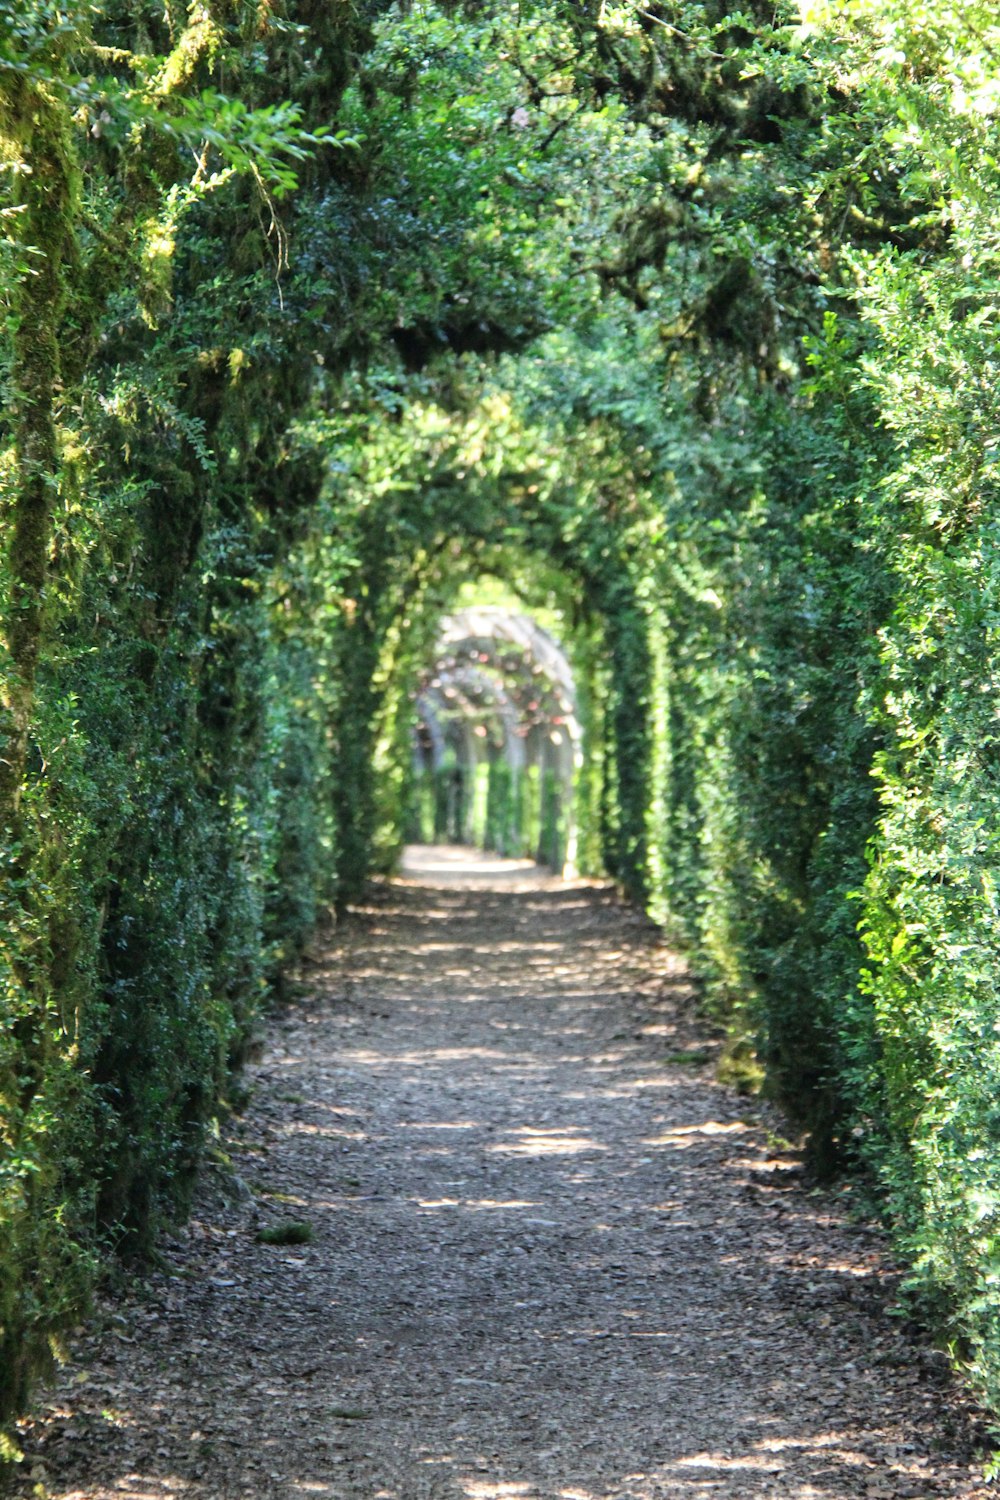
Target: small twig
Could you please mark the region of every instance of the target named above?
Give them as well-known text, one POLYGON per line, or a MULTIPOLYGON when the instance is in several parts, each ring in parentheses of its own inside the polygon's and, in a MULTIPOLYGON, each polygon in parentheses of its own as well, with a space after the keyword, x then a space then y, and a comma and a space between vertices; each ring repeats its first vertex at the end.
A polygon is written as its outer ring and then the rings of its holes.
POLYGON ((192 152, 196 165, 195 173, 191 185, 193 187, 199 184, 207 172, 207 161, 209 149, 209 142, 205 140, 199 153, 192 148, 192 152))
MULTIPOLYGON (((695 45, 694 40, 690 35, 672 24, 667 22, 650 11, 640 10, 638 14, 690 45, 695 45)), ((719 60, 726 60, 727 53, 716 51, 710 48, 705 48, 706 55, 719 60)))
POLYGON ((545 152, 560 132, 568 126, 573 116, 566 116, 556 122, 548 132, 538 146, 538 153, 541 154, 545 152))
POLYGON ((275 283, 278 294, 280 310, 285 311, 281 283, 281 272, 289 267, 288 246, 288 238, 279 219, 274 201, 258 168, 251 163, 251 173, 263 200, 267 206, 271 220, 270 225, 265 234, 266 239, 274 236, 277 249, 275 260, 275 283))

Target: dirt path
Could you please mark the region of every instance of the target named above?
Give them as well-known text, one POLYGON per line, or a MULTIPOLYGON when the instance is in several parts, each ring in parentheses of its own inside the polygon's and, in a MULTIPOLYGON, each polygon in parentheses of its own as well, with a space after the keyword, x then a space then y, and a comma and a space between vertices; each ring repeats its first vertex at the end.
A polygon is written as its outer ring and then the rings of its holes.
POLYGON ((27 1432, 26 1480, 61 1500, 178 1495, 216 1500, 325 1496, 342 1500, 685 1500, 701 1497, 879 1498, 983 1495, 969 1462, 967 1417, 937 1361, 885 1315, 894 1284, 871 1233, 850 1225, 838 1195, 811 1192, 759 1122, 759 1110, 712 1081, 681 970, 609 892, 480 867, 478 875, 424 853, 421 880, 377 889, 315 973, 314 994, 278 1021, 230 1148, 239 1177, 227 1201, 206 1187, 192 1224, 166 1249, 166 1262, 122 1309, 104 1310, 104 1327, 82 1339, 44 1418, 27 1432), (315 1238, 302 1246, 259 1243, 258 1230, 292 1219, 308 1222, 315 1238))

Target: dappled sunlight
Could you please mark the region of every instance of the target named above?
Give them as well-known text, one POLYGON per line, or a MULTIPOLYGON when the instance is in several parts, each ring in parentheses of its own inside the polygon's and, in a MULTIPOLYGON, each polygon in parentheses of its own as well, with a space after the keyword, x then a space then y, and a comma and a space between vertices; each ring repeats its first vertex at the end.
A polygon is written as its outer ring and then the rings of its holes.
POLYGON ((506 893, 512 891, 520 893, 572 889, 577 885, 589 885, 593 882, 564 881, 562 876, 528 858, 511 858, 490 854, 470 846, 445 844, 421 845, 407 845, 400 867, 399 885, 425 886, 438 892, 470 890, 506 893))
MULTIPOLYGON (((328 959, 329 997, 287 1012, 257 1073, 255 1099, 225 1145, 244 1181, 238 1196, 201 1208, 104 1371, 74 1398, 111 1406, 122 1360, 151 1360, 155 1339, 169 1339, 167 1374, 138 1374, 126 1422, 106 1443, 107 1500, 192 1494, 197 1499, 472 1500, 472 1496, 540 1500, 732 1500, 882 1500, 966 1499, 965 1472, 929 1487, 924 1429, 935 1396, 913 1385, 906 1423, 897 1418, 895 1331, 881 1315, 893 1274, 835 1197, 803 1193, 795 1153, 761 1127, 753 1101, 738 1100, 714 1080, 680 980, 650 982, 602 891, 582 901, 574 919, 543 906, 520 944, 523 895, 460 897, 465 945, 448 941, 460 930, 424 923, 439 894, 408 889, 388 933, 349 926, 341 966, 328 959), (261 1243, 259 1229, 304 1225, 307 1243, 261 1243), (207 1463, 240 1479, 207 1495, 200 1477, 207 1463), (158 1432, 143 1460, 130 1458, 129 1433, 158 1432), (195 1404, 189 1420, 158 1433, 164 1412, 195 1404), (141 1392, 170 1384, 154 1412, 141 1392)), ((90 1500, 92 1495, 48 1485, 52 1500, 90 1500)))
POLYGON ((422 1069, 426 1067, 474 1061, 490 1061, 508 1064, 515 1062, 531 1062, 531 1057, 511 1059, 510 1054, 494 1048, 482 1047, 428 1047, 428 1048, 394 1052, 381 1051, 377 1052, 367 1049, 344 1051, 344 1059, 356 1067, 403 1068, 422 1069))
POLYGON ((471 1500, 508 1500, 508 1497, 530 1497, 537 1492, 536 1487, 525 1483, 492 1482, 473 1479, 463 1481, 465 1494, 471 1500))
MULTIPOLYGON (((889 1465, 873 1462, 870 1455, 853 1444, 845 1431, 820 1429, 813 1433, 760 1438, 681 1452, 638 1469, 625 1467, 615 1479, 589 1483, 576 1473, 584 1459, 572 1445, 566 1449, 564 1477, 542 1483, 522 1473, 531 1456, 515 1444, 506 1460, 483 1451, 474 1439, 442 1451, 414 1453, 411 1458, 417 1468, 436 1473, 434 1494, 456 1500, 620 1500, 686 1500, 708 1492, 737 1499, 770 1492, 776 1483, 788 1500, 831 1500, 844 1494, 843 1480, 857 1486, 856 1494, 893 1498, 903 1493, 922 1500, 930 1463, 924 1454, 901 1454, 889 1465)), ((163 1500, 163 1496, 203 1493, 198 1481, 173 1472, 123 1472, 114 1484, 114 1495, 125 1500, 163 1500)), ((288 1495, 342 1497, 342 1479, 288 1470, 275 1472, 271 1483, 288 1495)), ((410 1500, 410 1487, 391 1483, 371 1487, 370 1500, 410 1500)), ((86 1500, 81 1491, 54 1490, 50 1500, 86 1500)), ((598 1434, 592 1429, 581 1435, 583 1449, 591 1446, 598 1434)))
POLYGON ((533 1129, 529 1127, 521 1127, 516 1131, 514 1140, 491 1145, 486 1149, 492 1154, 533 1157, 559 1155, 575 1155, 590 1151, 607 1151, 607 1146, 575 1131, 572 1127, 561 1131, 533 1129))
POLYGON ((318 1125, 303 1120, 293 1120, 286 1123, 283 1129, 283 1133, 288 1135, 321 1136, 346 1141, 363 1141, 367 1139, 367 1133, 359 1130, 351 1130, 318 1125))
POLYGON ((697 1137, 710 1137, 724 1135, 738 1135, 746 1133, 749 1128, 744 1122, 739 1121, 722 1123, 711 1119, 700 1124, 676 1127, 657 1135, 643 1138, 642 1144, 649 1147, 658 1147, 665 1146, 677 1150, 687 1150, 694 1144, 697 1137))
POLYGON ((505 1200, 483 1199, 446 1198, 434 1200, 417 1198, 409 1200, 421 1209, 432 1209, 454 1207, 473 1212, 488 1210, 495 1211, 510 1211, 538 1207, 537 1199, 511 1199, 505 1200))
POLYGON ((466 875, 487 876, 502 874, 508 875, 527 874, 538 875, 540 868, 534 860, 482 857, 474 862, 459 858, 437 858, 424 858, 417 867, 404 863, 401 874, 405 876, 461 873, 466 875))

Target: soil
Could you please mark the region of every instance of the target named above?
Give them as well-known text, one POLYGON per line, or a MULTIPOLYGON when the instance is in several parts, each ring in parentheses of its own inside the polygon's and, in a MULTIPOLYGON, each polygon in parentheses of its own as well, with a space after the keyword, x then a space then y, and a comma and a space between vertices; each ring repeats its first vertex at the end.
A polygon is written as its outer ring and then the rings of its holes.
POLYGON ((405 880, 376 886, 312 967, 308 995, 275 1018, 262 1060, 247 1071, 251 1101, 222 1144, 232 1164, 205 1171, 193 1219, 162 1247, 162 1265, 99 1310, 35 1419, 24 1426, 20 1491, 70 1500, 264 1500, 692 1500, 696 1497, 895 1500, 986 1496, 975 1457, 976 1417, 939 1356, 894 1314, 899 1277, 878 1233, 853 1218, 850 1190, 812 1187, 772 1116, 714 1079, 718 1042, 700 1025, 686 972, 646 922, 605 887, 542 878, 532 869, 444 849, 412 855, 405 880))

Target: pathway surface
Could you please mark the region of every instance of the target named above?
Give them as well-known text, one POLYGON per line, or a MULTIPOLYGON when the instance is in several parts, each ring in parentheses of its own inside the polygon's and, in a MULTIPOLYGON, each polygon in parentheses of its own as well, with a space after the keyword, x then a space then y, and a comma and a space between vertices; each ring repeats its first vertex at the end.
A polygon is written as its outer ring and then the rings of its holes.
POLYGON ((305 1500, 693 1500, 697 1497, 894 1500, 983 1495, 968 1448, 971 1420, 936 1358, 886 1314, 896 1283, 873 1233, 850 1223, 842 1196, 809 1189, 792 1154, 762 1125, 759 1109, 716 1083, 681 967, 610 891, 423 850, 403 882, 377 888, 314 971, 312 995, 279 1017, 261 1063, 251 1071, 252 1099, 228 1146, 238 1175, 208 1174, 193 1222, 166 1247, 164 1265, 83 1338, 40 1420, 26 1432, 25 1487, 61 1499, 305 1500), (256 1235, 292 1219, 312 1226, 309 1244, 262 1244, 256 1235))

